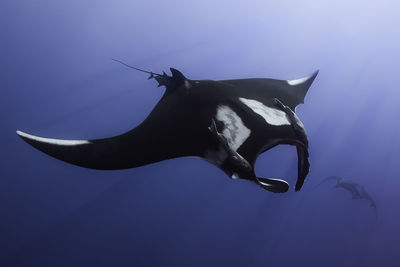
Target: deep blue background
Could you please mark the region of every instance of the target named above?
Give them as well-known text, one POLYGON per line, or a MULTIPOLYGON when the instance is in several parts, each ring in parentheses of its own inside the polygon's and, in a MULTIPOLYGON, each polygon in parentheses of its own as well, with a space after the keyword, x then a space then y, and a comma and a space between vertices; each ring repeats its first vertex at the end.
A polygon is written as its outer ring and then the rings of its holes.
MULTIPOLYGON (((400 91, 399 85, 400 39, 399 1, 338 0, 334 1, 170 1, 2 0, 0 4, 0 83, 1 161, 0 198, 0 266, 320 266, 400 266, 400 223, 399 139, 400 91), (215 167, 197 158, 181 158, 125 171, 95 171, 77 167, 55 160, 24 143, 14 132, 19 129, 36 135, 55 138, 80 139, 108 137, 130 130, 142 121, 161 97, 164 88, 156 88, 156 81, 148 81, 143 73, 131 71, 110 59, 117 58, 140 67, 159 72, 173 66, 192 79, 222 79, 256 77, 287 79, 299 78, 321 69, 303 104, 297 110, 310 135, 311 171, 303 188, 299 193, 273 194, 245 181, 232 181, 215 167), (333 189, 333 184, 316 185, 329 174, 352 179, 364 185, 377 202, 379 216, 362 200, 352 201, 349 192, 333 189)), ((285 178, 294 186, 296 178, 296 155, 294 147, 280 146, 262 155, 256 165, 259 176, 285 178)))

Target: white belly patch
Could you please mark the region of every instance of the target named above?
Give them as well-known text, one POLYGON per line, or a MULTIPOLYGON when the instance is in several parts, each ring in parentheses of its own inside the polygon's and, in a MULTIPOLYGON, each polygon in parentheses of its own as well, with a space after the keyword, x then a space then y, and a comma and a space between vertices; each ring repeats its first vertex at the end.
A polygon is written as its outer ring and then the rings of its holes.
POLYGON ((235 151, 243 144, 250 135, 251 131, 245 126, 242 120, 230 107, 223 105, 217 107, 216 119, 224 123, 224 128, 222 133, 227 140, 230 147, 235 151))
POLYGON ((276 126, 286 125, 290 125, 291 124, 288 118, 287 117, 285 112, 278 109, 269 107, 260 102, 256 100, 243 98, 239 98, 239 100, 251 109, 256 113, 264 118, 264 119, 268 124, 276 126))

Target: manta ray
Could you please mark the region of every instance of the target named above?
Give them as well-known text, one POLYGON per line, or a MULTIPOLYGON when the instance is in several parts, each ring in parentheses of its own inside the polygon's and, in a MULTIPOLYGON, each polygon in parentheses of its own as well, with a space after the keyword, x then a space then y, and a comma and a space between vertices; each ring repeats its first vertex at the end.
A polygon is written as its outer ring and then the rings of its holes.
POLYGON ((302 123, 295 113, 296 107, 303 102, 309 88, 317 75, 318 71, 307 77, 294 80, 282 80, 263 78, 258 78, 223 80, 195 80, 187 78, 178 69, 170 68, 171 75, 155 73, 137 68, 118 61, 130 67, 150 74, 149 79, 155 79, 159 85, 166 88, 164 94, 146 119, 135 128, 123 134, 108 138, 89 140, 67 140, 39 137, 20 131, 16 132, 22 139, 37 149, 57 159, 82 167, 101 170, 112 170, 133 168, 161 161, 180 157, 193 156, 202 158, 222 169, 230 178, 250 180, 268 191, 280 193, 288 191, 289 185, 284 180, 278 179, 257 177, 254 168, 257 157, 262 153, 280 144, 296 145, 298 158, 298 175, 295 191, 300 190, 309 171, 308 137, 302 123))
POLYGON ((345 190, 351 193, 352 197, 353 200, 358 199, 363 199, 367 200, 370 204, 371 207, 375 209, 376 216, 377 214, 377 207, 375 202, 373 198, 367 192, 363 186, 353 181, 348 180, 338 176, 328 176, 318 184, 320 185, 326 182, 332 181, 336 181, 334 188, 340 188, 345 190))

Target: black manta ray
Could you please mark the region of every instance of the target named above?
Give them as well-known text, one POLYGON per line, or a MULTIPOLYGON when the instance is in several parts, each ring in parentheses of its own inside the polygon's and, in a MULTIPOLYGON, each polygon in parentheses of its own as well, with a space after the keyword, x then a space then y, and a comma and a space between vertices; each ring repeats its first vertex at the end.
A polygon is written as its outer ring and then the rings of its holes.
POLYGON ((376 204, 372 197, 367 193, 364 187, 353 181, 348 180, 341 177, 335 176, 330 176, 326 178, 318 185, 330 181, 336 181, 334 188, 341 188, 351 193, 352 195, 352 199, 363 199, 367 200, 370 204, 370 206, 374 208, 377 216, 377 209, 376 204))
POLYGON ((309 171, 307 135, 302 124, 295 113, 295 108, 304 101, 305 96, 316 76, 318 71, 308 77, 296 80, 281 80, 260 78, 228 80, 189 80, 178 70, 170 68, 172 76, 150 72, 131 67, 150 74, 149 79, 153 78, 158 82, 158 86, 166 86, 166 92, 145 120, 135 128, 121 135, 109 138, 90 140, 67 140, 44 138, 17 131, 18 135, 35 148, 55 158, 83 167, 102 170, 111 170, 131 168, 178 157, 195 156, 203 158, 219 167, 230 177, 251 180, 267 190, 274 192, 286 192, 290 186, 283 180, 257 177, 254 171, 254 165, 259 154, 280 144, 296 145, 298 157, 298 177, 295 190, 300 190, 309 171))

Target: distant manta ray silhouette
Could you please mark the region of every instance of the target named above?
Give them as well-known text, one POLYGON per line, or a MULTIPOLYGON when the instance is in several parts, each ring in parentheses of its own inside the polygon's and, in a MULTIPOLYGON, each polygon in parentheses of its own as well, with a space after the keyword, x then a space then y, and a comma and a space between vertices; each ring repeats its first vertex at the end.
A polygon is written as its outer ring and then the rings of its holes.
POLYGON ((375 202, 371 196, 367 193, 364 187, 355 182, 347 180, 341 177, 337 176, 329 176, 319 183, 318 186, 324 183, 331 181, 336 181, 334 188, 341 188, 351 193, 352 195, 352 199, 364 199, 368 201, 369 201, 371 208, 372 206, 375 210, 377 216, 377 207, 375 202))
POLYGON ((295 190, 300 190, 309 171, 308 138, 303 125, 295 113, 295 108, 302 103, 309 88, 317 75, 318 71, 308 77, 296 80, 282 80, 259 78, 228 80, 189 80, 178 70, 170 68, 172 76, 146 71, 115 60, 131 68, 150 74, 149 79, 155 79, 159 86, 166 86, 165 93, 145 120, 135 128, 121 135, 109 138, 90 140, 64 140, 39 137, 19 131, 16 133, 25 141, 37 149, 51 156, 66 162, 83 167, 102 170, 111 170, 133 168, 173 158, 188 156, 200 157, 216 165, 230 177, 251 180, 268 191, 280 193, 288 191, 289 186, 284 180, 256 177, 254 167, 258 155, 280 144, 296 145, 298 158, 298 175, 295 190))

